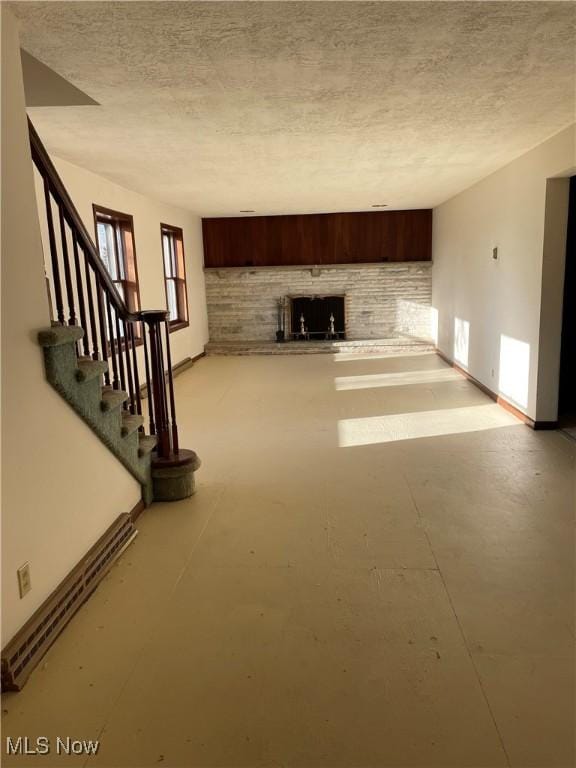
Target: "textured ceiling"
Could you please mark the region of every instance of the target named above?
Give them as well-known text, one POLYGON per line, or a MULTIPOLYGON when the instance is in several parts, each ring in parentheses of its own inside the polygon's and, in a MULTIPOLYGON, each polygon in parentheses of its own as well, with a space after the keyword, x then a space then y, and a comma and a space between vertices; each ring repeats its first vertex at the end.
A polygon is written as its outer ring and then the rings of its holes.
POLYGON ((288 2, 18 2, 11 5, 22 24, 22 44, 28 51, 99 102, 101 107, 31 108, 31 117, 51 152, 131 188, 205 215, 233 215, 246 208, 262 213, 363 210, 382 202, 393 208, 434 206, 574 122, 574 81, 575 5, 569 2, 288 2))

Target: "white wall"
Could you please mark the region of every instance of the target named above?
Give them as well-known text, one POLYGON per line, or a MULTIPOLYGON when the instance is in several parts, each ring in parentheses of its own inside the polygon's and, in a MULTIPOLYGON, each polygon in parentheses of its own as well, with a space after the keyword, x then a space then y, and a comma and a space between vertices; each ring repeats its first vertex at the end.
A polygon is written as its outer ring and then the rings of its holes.
POLYGON ((576 171, 575 126, 571 126, 503 168, 436 208, 433 220, 433 282, 432 303, 438 322, 438 348, 491 390, 500 394, 534 420, 551 421, 556 419, 563 275, 566 237, 566 212, 568 185, 564 179, 558 183, 548 182, 551 177, 567 177, 576 171), (498 247, 498 260, 493 260, 491 250, 498 247), (540 359, 546 363, 538 377, 540 359))
POLYGON ((140 486, 45 380, 42 353, 36 342, 36 332, 50 322, 43 267, 43 261, 25 113, 17 24, 6 4, 2 3, 2 101, 1 105, 2 191, 2 303, 2 644, 8 641, 120 513, 129 511, 140 499, 140 486), (30 562, 32 589, 22 600, 18 594, 16 570, 26 561, 30 562))
MULTIPOLYGON (((173 364, 202 353, 208 338, 208 328, 204 282, 201 219, 188 211, 163 204, 115 184, 100 176, 58 158, 52 157, 56 168, 89 233, 95 239, 94 222, 92 204, 99 205, 132 215, 134 220, 134 231, 141 304, 141 309, 166 309, 166 299, 161 244, 160 223, 181 227, 183 232, 188 294, 189 326, 171 333, 170 342, 173 364)), ((30 117, 34 122, 34 110, 30 109, 30 117)))

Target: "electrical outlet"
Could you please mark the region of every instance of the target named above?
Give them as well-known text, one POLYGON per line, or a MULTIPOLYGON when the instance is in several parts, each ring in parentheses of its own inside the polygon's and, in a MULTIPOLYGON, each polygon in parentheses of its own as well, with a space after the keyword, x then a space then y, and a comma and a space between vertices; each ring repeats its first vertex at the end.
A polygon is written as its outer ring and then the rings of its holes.
POLYGON ((20 598, 23 598, 31 589, 30 564, 27 562, 19 568, 17 572, 19 589, 20 598))

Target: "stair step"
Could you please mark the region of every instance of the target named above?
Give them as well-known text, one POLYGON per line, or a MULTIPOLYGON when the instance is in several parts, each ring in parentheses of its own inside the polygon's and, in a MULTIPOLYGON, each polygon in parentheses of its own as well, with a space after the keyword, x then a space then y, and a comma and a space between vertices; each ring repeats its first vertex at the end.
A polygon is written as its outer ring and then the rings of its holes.
POLYGON ((84 332, 82 328, 78 326, 66 326, 57 324, 38 332, 38 342, 43 347, 50 347, 59 346, 63 344, 73 344, 80 340, 84 336, 84 332))
POLYGON ((156 436, 150 435, 141 434, 139 438, 138 456, 142 457, 150 453, 154 448, 156 446, 157 440, 156 436))
POLYGON ((134 415, 124 412, 122 415, 122 420, 121 433, 122 437, 126 437, 136 431, 143 424, 144 420, 141 415, 134 415))
POLYGON ((129 399, 129 394, 122 390, 117 390, 107 387, 102 389, 102 396, 100 406, 102 411, 107 412, 111 411, 120 406, 129 399))
POLYGON ((102 375, 108 370, 108 366, 107 362, 98 360, 92 360, 88 358, 81 358, 77 360, 76 380, 79 382, 85 382, 102 375))

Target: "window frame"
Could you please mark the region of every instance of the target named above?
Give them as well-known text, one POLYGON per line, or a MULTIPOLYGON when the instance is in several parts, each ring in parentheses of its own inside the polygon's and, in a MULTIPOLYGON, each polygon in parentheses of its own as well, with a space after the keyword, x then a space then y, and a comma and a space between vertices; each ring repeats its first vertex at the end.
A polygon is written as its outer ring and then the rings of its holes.
MULTIPOLYGON (((128 310, 133 313, 141 311, 141 307, 139 277, 133 216, 98 204, 92 203, 95 232, 95 242, 100 259, 100 246, 98 232, 98 223, 108 223, 113 225, 115 236, 115 249, 117 274, 127 276, 129 272, 129 266, 126 262, 126 256, 123 252, 123 263, 121 271, 118 257, 118 235, 122 232, 122 228, 130 233, 132 244, 134 280, 122 279, 114 279, 101 259, 103 264, 116 288, 121 284, 123 290, 118 290, 128 310), (137 308, 132 308, 127 298, 126 285, 131 286, 136 300, 137 308)), ((134 327, 135 335, 135 344, 138 346, 142 344, 142 336, 141 323, 135 323, 134 327)), ((122 336, 122 344, 124 344, 122 336)))
MULTIPOLYGON (((160 222, 160 238, 162 265, 167 311, 170 313, 168 295, 168 281, 171 280, 177 283, 181 283, 183 287, 183 306, 179 306, 179 293, 176 289, 176 297, 178 314, 178 318, 174 320, 167 319, 170 333, 180 330, 189 326, 189 311, 187 278, 183 228, 160 222), (166 264, 164 250, 164 235, 167 234, 179 239, 182 250, 182 256, 183 276, 177 275, 171 277, 166 275, 166 264), (182 309, 185 316, 183 320, 180 314, 182 309)), ((176 271, 178 268, 177 259, 175 259, 176 271)))
MULTIPOLYGON (((93 204, 93 210, 96 240, 99 256, 100 254, 100 247, 98 233, 98 223, 108 223, 114 226, 116 238, 118 235, 118 225, 122 226, 130 232, 132 241, 134 276, 134 280, 130 280, 126 278, 114 279, 110 274, 110 278, 115 285, 122 284, 123 290, 119 291, 127 307, 130 312, 138 312, 141 308, 139 279, 134 229, 133 216, 129 214, 124 213, 95 204, 93 204), (125 291, 126 285, 132 286, 134 294, 137 300, 137 308, 130 307, 125 291), (104 221, 98 218, 102 217, 104 221)), ((116 244, 115 251, 117 269, 117 273, 127 275, 129 270, 125 254, 123 254, 124 260, 121 271, 118 256, 118 249, 116 244)))

